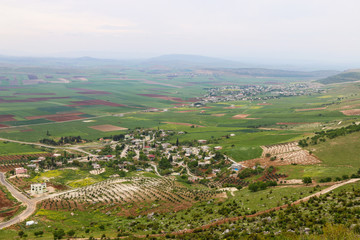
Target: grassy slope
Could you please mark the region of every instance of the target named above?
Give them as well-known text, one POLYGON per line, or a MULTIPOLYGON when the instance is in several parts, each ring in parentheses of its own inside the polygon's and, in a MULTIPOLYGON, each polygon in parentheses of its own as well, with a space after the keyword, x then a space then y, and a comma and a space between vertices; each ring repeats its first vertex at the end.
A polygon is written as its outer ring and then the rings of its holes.
POLYGON ((288 174, 290 178, 302 178, 306 176, 312 177, 318 180, 325 177, 341 177, 344 175, 350 175, 357 172, 360 167, 359 145, 360 143, 360 132, 348 135, 339 137, 334 139, 328 140, 324 143, 321 143, 314 146, 311 146, 307 149, 312 151, 322 162, 322 164, 314 166, 299 166, 301 165, 294 166, 292 165, 279 167, 280 172, 288 174))

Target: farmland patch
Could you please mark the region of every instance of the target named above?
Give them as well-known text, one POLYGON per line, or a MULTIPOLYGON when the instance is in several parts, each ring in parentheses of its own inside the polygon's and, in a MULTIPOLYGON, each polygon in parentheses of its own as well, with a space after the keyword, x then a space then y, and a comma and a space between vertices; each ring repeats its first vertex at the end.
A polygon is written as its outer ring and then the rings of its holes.
POLYGON ((108 124, 104 124, 106 125, 100 125, 92 126, 88 127, 90 128, 104 132, 117 131, 127 130, 127 128, 121 127, 116 126, 108 124))
POLYGON ((312 155, 307 151, 299 147, 297 142, 292 142, 290 143, 286 143, 267 146, 260 146, 263 150, 262 157, 260 158, 248 160, 241 162, 241 164, 247 167, 252 167, 259 163, 262 166, 269 166, 296 165, 310 165, 322 163, 319 159, 312 155))
POLYGON ((178 125, 189 126, 200 127, 204 127, 206 126, 199 125, 188 123, 173 122, 162 122, 164 123, 178 125))
POLYGON ((75 101, 71 101, 71 103, 73 104, 67 105, 71 107, 82 106, 100 105, 106 106, 119 107, 127 107, 127 105, 121 104, 119 104, 103 100, 95 99, 92 100, 75 101))
POLYGON ((360 115, 360 109, 354 109, 350 110, 347 110, 341 111, 344 115, 351 116, 356 115, 360 115))

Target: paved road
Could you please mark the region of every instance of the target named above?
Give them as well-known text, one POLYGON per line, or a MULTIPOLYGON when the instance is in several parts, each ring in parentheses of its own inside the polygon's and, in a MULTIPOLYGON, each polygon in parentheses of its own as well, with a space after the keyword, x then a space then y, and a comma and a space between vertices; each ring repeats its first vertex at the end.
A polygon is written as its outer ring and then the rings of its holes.
POLYGON ((21 213, 10 220, 6 222, 0 223, 0 229, 2 229, 10 226, 23 221, 34 213, 36 209, 36 201, 33 200, 35 199, 29 199, 10 184, 5 180, 5 176, 1 171, 0 174, 0 180, 1 184, 5 186, 12 195, 19 201, 23 203, 26 207, 26 209, 21 213))
POLYGON ((5 186, 8 190, 18 201, 22 202, 25 207, 26 205, 26 209, 18 215, 6 222, 0 223, 0 229, 6 228, 18 223, 19 223, 25 220, 33 214, 36 210, 36 205, 37 203, 47 199, 55 197, 69 192, 76 191, 77 189, 70 190, 53 194, 41 197, 31 199, 27 198, 24 194, 20 192, 9 183, 6 181, 5 176, 1 171, 0 174, 0 183, 5 186))

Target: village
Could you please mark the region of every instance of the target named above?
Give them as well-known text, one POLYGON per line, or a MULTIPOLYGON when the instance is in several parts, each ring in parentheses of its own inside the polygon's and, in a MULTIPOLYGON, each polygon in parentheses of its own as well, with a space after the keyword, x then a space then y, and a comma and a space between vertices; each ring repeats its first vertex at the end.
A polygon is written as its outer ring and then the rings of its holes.
POLYGON ((314 93, 324 93, 324 89, 320 89, 318 85, 311 83, 293 83, 295 84, 271 85, 231 85, 222 87, 208 88, 204 89, 208 92, 201 98, 203 99, 199 102, 203 104, 207 103, 211 103, 233 101, 257 101, 273 99, 277 99, 281 97, 299 96, 306 95, 310 95, 314 93))
MULTIPOLYGON (((212 186, 217 184, 208 184, 220 178, 236 178, 238 173, 244 166, 236 162, 220 152, 222 146, 211 146, 207 140, 199 140, 191 142, 180 143, 178 139, 174 144, 167 141, 170 136, 187 134, 183 131, 177 132, 166 130, 136 129, 125 134, 122 134, 106 138, 100 138, 98 142, 87 149, 89 155, 63 152, 52 153, 46 157, 42 156, 31 160, 25 161, 23 165, 15 168, 7 173, 10 179, 27 178, 36 176, 53 170, 70 169, 76 169, 80 168, 85 169, 93 176, 104 174, 110 169, 115 173, 109 177, 122 177, 132 175, 135 173, 147 172, 155 174, 160 177, 167 177, 186 182, 190 184, 198 182, 212 186)), ((53 179, 42 178, 43 181, 33 182, 23 191, 32 196, 38 196, 54 192, 56 190, 46 185, 53 179)))

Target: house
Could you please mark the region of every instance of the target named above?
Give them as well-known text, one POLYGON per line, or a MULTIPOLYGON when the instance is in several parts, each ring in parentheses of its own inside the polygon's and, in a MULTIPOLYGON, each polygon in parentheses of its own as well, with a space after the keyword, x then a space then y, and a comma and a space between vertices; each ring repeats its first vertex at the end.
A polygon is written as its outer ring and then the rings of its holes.
POLYGON ((92 164, 92 165, 94 169, 100 169, 101 168, 99 164, 95 163, 92 164))
POLYGON ((198 165, 203 167, 204 166, 211 164, 210 163, 210 161, 207 161, 203 162, 198 162, 198 165))
POLYGON ((26 169, 22 167, 18 168, 15 168, 15 175, 27 174, 27 169, 26 169))
POLYGON ((242 165, 240 164, 235 164, 235 163, 231 165, 231 169, 235 171, 238 171, 242 169, 242 165))
POLYGON ((56 166, 61 167, 63 163, 61 162, 55 162, 56 166))
POLYGON ((230 134, 230 138, 231 137, 237 136, 234 134, 230 134))
POLYGON ((220 146, 215 146, 214 149, 216 151, 218 151, 222 149, 222 147, 220 146))
POLYGON ((154 160, 156 156, 151 154, 149 155, 148 156, 149 160, 154 160))
POLYGON ((27 167, 30 168, 37 168, 37 165, 35 164, 28 164, 27 167))
POLYGON ((47 191, 46 188, 46 183, 34 183, 36 184, 31 184, 31 193, 34 194, 41 194, 46 192, 47 191))
POLYGON ((210 149, 210 147, 208 146, 201 146, 201 148, 204 152, 208 152, 210 149))
POLYGON ((202 144, 206 144, 207 142, 207 140, 198 140, 198 143, 202 144))
POLYGON ((53 154, 53 157, 60 157, 62 155, 60 154, 57 153, 53 154))

